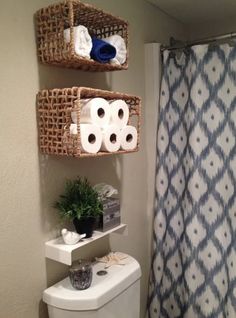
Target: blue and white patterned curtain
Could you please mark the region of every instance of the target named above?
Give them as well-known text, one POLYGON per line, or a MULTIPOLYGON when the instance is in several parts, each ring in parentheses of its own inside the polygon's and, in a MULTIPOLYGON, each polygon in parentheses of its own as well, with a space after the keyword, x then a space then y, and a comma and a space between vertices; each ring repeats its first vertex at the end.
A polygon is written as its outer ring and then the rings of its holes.
POLYGON ((160 96, 160 112, 158 126, 156 192, 154 224, 154 245, 149 289, 148 318, 236 318, 236 312, 236 48, 226 44, 214 46, 203 45, 193 47, 178 58, 168 51, 163 54, 163 73, 160 96))

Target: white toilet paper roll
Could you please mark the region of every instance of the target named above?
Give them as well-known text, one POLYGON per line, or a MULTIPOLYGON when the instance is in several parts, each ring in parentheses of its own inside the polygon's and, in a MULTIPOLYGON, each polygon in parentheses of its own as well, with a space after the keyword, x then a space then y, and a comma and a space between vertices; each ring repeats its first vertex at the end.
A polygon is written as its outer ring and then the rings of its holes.
POLYGON ((117 125, 120 128, 122 128, 127 125, 129 117, 129 108, 127 104, 124 100, 118 99, 119 100, 112 101, 110 102, 111 112, 111 118, 110 123, 113 124, 117 125))
POLYGON ((77 128, 77 124, 71 124, 70 127, 70 134, 77 134, 78 133, 77 128))
MULTIPOLYGON (((111 113, 111 109, 109 103, 103 98, 95 98, 91 99, 81 99, 80 102, 81 106, 80 117, 80 122, 81 124, 85 123, 89 123, 98 125, 100 127, 104 127, 108 125, 110 120, 111 113)), ((75 111, 71 113, 72 122, 77 123, 77 112, 75 111)))
POLYGON ((81 144, 81 148, 82 152, 91 153, 95 154, 96 153, 100 150, 102 142, 102 133, 101 129, 97 126, 92 124, 80 124, 80 132, 81 144))
POLYGON ((121 134, 121 149, 124 150, 134 150, 137 146, 137 129, 133 126, 128 125, 123 128, 122 127, 121 134))
POLYGON ((121 141, 121 132, 118 126, 114 125, 110 125, 103 129, 102 130, 102 134, 103 136, 101 150, 111 152, 115 152, 119 150, 120 149, 121 141))
POLYGON ((77 111, 73 111, 72 113, 71 111, 71 118, 73 123, 76 124, 77 124, 78 120, 77 119, 77 115, 78 117, 77 111))

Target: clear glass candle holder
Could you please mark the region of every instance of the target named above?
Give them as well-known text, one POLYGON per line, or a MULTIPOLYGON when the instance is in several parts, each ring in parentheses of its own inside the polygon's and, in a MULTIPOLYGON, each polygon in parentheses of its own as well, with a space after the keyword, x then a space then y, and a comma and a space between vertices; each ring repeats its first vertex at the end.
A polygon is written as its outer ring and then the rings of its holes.
POLYGON ((93 273, 92 270, 92 266, 91 262, 84 260, 81 260, 74 262, 69 270, 69 275, 71 283, 74 288, 79 290, 83 290, 89 288, 91 284, 92 280, 93 273))

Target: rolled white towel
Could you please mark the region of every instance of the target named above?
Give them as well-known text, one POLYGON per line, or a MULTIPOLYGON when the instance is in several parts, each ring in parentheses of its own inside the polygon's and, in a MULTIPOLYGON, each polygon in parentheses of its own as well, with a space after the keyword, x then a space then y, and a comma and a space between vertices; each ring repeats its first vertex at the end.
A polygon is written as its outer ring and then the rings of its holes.
POLYGON ((127 50, 126 46, 125 41, 120 35, 116 34, 109 37, 102 39, 107 42, 116 48, 116 54, 115 58, 111 59, 111 62, 121 65, 125 63, 127 58, 127 50))
MULTIPOLYGON (((90 54, 92 47, 92 40, 89 34, 88 30, 85 26, 81 25, 78 26, 74 27, 73 26, 74 37, 75 53, 81 57, 90 58, 90 54)), ((64 30, 64 39, 66 43, 69 43, 71 39, 71 37, 70 28, 64 30)))

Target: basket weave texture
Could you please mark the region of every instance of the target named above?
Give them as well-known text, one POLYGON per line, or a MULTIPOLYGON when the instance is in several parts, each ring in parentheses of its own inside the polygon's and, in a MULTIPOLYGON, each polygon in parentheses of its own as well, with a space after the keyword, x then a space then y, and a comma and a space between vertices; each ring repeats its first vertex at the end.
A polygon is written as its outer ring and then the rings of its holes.
POLYGON ((86 71, 108 71, 123 70, 128 68, 128 23, 120 18, 114 16, 99 9, 98 9, 91 5, 82 3, 77 0, 67 0, 61 3, 52 5, 48 7, 40 9, 36 14, 37 38, 38 52, 39 60, 45 64, 50 64, 72 68, 80 69, 86 71), (103 64, 95 61, 91 59, 87 59, 79 56, 75 53, 74 46, 74 36, 73 27, 78 26, 79 25, 83 25, 88 28, 90 35, 99 38, 105 38, 115 34, 118 34, 124 38, 127 49, 127 61, 122 65, 111 64, 107 63, 103 64), (65 43, 64 38, 64 29, 68 28, 70 28, 70 43, 65 43))
POLYGON ((100 156, 139 151, 140 133, 141 100, 139 97, 120 93, 83 87, 75 87, 71 88, 44 90, 40 91, 37 95, 38 125, 39 133, 39 145, 42 153, 78 157, 83 157, 100 156), (137 147, 131 151, 126 151, 120 150, 116 152, 109 152, 101 151, 96 154, 82 153, 80 145, 80 103, 81 99, 95 98, 96 97, 102 97, 109 101, 110 100, 122 99, 129 105, 129 122, 127 123, 136 127, 138 134, 138 140, 137 147), (70 124, 72 123, 71 114, 72 110, 77 112, 78 131, 78 135, 70 135, 70 124))

